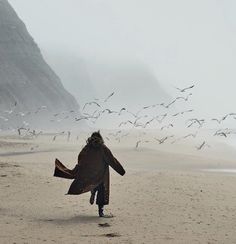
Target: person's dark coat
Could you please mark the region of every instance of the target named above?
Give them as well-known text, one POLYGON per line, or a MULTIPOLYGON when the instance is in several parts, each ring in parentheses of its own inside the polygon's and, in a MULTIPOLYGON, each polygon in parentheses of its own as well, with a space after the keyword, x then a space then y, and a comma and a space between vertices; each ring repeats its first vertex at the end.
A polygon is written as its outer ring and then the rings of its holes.
POLYGON ((54 176, 70 179, 74 179, 69 189, 68 194, 77 195, 87 192, 92 190, 98 186, 102 183, 104 187, 104 205, 109 203, 109 165, 118 173, 123 176, 126 173, 122 166, 114 156, 111 152, 108 147, 98 141, 88 144, 83 148, 78 157, 78 163, 73 170, 66 168, 57 158, 55 162, 55 167, 54 176))

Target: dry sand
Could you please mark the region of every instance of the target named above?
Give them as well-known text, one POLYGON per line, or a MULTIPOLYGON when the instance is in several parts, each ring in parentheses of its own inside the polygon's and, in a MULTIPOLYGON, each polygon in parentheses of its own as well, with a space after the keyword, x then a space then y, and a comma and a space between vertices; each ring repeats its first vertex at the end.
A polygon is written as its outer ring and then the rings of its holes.
POLYGON ((0 244, 17 243, 133 243, 228 243, 236 243, 236 175, 232 174, 207 172, 203 169, 226 168, 236 168, 235 155, 234 149, 218 144, 213 147, 198 151, 188 143, 184 145, 165 145, 154 148, 145 146, 137 150, 133 149, 134 142, 125 141, 119 144, 107 141, 108 145, 126 169, 126 174, 123 178, 111 170, 111 192, 110 205, 105 208, 106 213, 112 213, 113 218, 97 218, 97 206, 89 204, 89 193, 79 196, 65 196, 71 181, 52 177, 56 157, 71 168, 76 161, 78 153, 82 147, 83 141, 66 142, 65 138, 53 143, 49 137, 44 137, 34 140, 29 140, 6 136, 0 138, 0 240, 0 244), (102 227, 98 224, 107 224, 102 227))

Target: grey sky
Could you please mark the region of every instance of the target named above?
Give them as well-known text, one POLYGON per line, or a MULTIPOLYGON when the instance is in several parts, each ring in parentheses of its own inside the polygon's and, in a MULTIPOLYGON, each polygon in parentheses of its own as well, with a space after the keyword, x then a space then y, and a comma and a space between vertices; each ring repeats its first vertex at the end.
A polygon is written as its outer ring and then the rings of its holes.
POLYGON ((236 73, 235 69, 236 59, 236 2, 232 0, 178 0, 121 0, 117 1, 105 0, 30 0, 10 0, 11 3, 26 24, 29 31, 42 49, 57 51, 70 52, 83 59, 94 59, 105 63, 118 58, 143 63, 154 72, 157 78, 169 92, 175 94, 174 86, 187 86, 194 80, 197 87, 193 99, 194 105, 204 113, 214 112, 219 114, 233 110, 236 103, 235 93, 236 83, 236 73))

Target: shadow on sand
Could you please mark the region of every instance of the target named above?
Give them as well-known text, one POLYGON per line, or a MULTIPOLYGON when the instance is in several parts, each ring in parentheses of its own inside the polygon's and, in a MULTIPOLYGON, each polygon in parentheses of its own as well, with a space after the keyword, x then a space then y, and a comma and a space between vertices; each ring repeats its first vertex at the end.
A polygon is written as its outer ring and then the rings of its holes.
POLYGON ((44 218, 38 219, 39 221, 44 222, 50 223, 58 225, 58 224, 61 225, 80 224, 93 223, 98 223, 100 222, 102 218, 99 217, 94 215, 93 216, 85 215, 80 215, 69 218, 44 218))

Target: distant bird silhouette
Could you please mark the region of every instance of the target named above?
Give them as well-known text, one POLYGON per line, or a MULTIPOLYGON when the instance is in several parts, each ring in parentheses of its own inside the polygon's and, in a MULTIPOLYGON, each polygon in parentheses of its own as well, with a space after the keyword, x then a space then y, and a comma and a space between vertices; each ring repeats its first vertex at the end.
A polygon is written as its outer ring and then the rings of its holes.
POLYGON ((129 120, 128 121, 122 122, 119 124, 119 128, 120 127, 123 125, 125 125, 129 123, 129 124, 133 124, 133 122, 129 120))
POLYGON ((220 129, 215 132, 214 136, 224 136, 225 138, 229 135, 231 134, 235 134, 233 131, 227 128, 225 129, 220 129))
POLYGON ((88 117, 82 117, 78 118, 75 118, 76 122, 77 121, 84 120, 82 119, 88 120, 88 117))
POLYGON ((105 109, 102 111, 100 112, 103 113, 108 112, 108 114, 117 113, 119 112, 108 109, 105 109))
POLYGON ((87 105, 91 105, 94 104, 99 107, 101 107, 100 104, 96 103, 98 102, 93 101, 91 102, 84 103, 86 104, 84 105, 82 110, 84 110, 85 109, 87 105))
POLYGON ((185 139, 189 137, 191 137, 196 138, 196 137, 198 133, 197 131, 195 134, 191 133, 183 137, 183 139, 185 139))
POLYGON ((190 89, 194 88, 194 85, 191 85, 191 86, 184 88, 182 88, 174 87, 181 92, 184 92, 190 89))
POLYGON ((123 107, 124 108, 121 108, 118 114, 120 116, 123 110, 124 111, 127 109, 123 107))
POLYGON ((201 128, 205 121, 204 119, 199 119, 193 118, 195 119, 190 119, 187 121, 191 122, 187 127, 189 128, 193 125, 197 123, 199 126, 199 128, 201 128))
POLYGON ((174 125, 172 124, 171 124, 161 127, 161 130, 165 129, 169 129, 170 127, 174 127, 174 125))
POLYGON ((168 115, 166 112, 165 114, 157 116, 156 119, 159 123, 162 123, 167 116, 168 115), (160 119, 158 119, 159 117, 163 117, 160 119))
POLYGON ((136 142, 135 148, 137 149, 139 145, 141 142, 141 140, 140 140, 136 142))
POLYGON ((167 136, 160 139, 156 138, 154 138, 155 140, 159 142, 159 144, 163 144, 168 138, 171 138, 175 136, 173 135, 171 136, 167 136))
POLYGON ((220 123, 224 120, 220 119, 218 119, 214 118, 210 120, 215 121, 219 124, 222 124, 220 123))
POLYGON ((147 125, 151 124, 151 122, 153 122, 155 118, 153 118, 151 119, 144 124, 143 123, 142 128, 146 128, 147 125))
POLYGON ((177 113, 172 115, 174 117, 179 116, 177 115, 182 115, 186 113, 189 113, 194 111, 195 110, 191 109, 189 110, 188 110, 180 112, 177 113))
POLYGON ((201 150, 205 147, 208 146, 206 147, 210 147, 208 144, 207 145, 205 140, 203 143, 196 147, 198 149, 196 150, 201 150))
POLYGON ((141 142, 145 143, 149 143, 149 141, 147 140, 144 141, 140 140, 136 142, 136 144, 135 148, 137 149, 139 145, 141 142))
POLYGON ((106 102, 107 102, 109 98, 113 96, 114 94, 114 92, 113 92, 103 101, 106 102))

